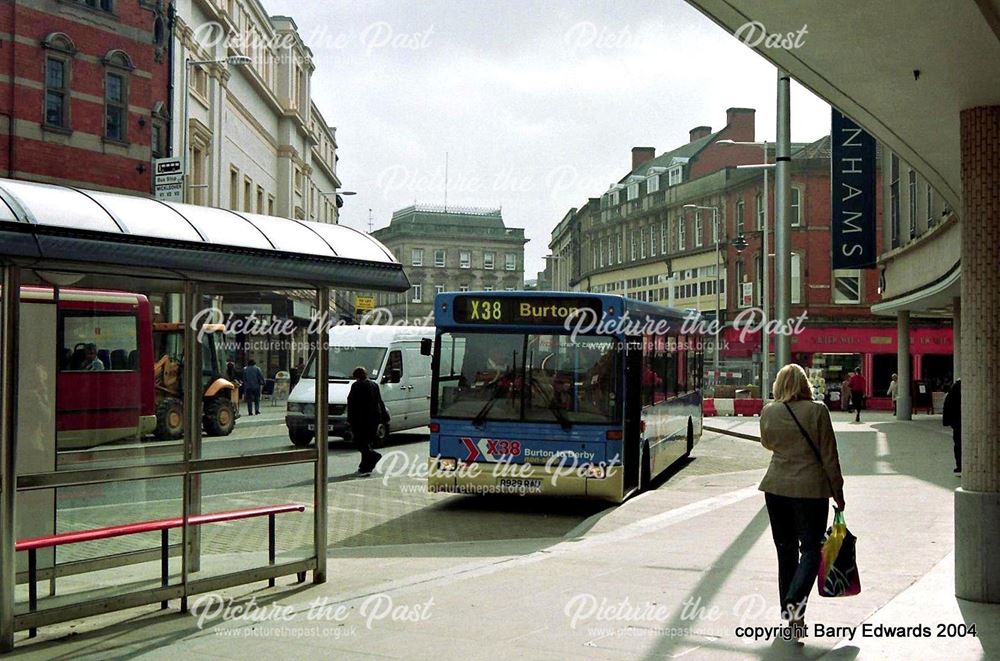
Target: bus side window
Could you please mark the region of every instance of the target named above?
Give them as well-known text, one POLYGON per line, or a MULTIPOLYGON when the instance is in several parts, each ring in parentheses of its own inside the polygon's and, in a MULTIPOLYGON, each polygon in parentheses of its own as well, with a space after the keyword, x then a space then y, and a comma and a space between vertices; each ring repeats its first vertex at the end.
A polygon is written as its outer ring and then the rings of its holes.
POLYGON ((687 350, 679 348, 676 353, 677 361, 677 393, 679 394, 688 392, 687 356, 687 350))

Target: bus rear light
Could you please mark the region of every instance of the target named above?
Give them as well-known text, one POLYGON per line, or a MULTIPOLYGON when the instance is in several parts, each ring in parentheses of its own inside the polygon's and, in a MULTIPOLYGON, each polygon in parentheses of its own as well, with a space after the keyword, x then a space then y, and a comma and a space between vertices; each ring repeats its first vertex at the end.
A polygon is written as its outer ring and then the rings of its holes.
POLYGON ((431 433, 439 433, 440 429, 440 427, 439 423, 433 422, 432 421, 429 425, 429 429, 431 433))
POLYGON ((588 464, 585 468, 585 478, 602 479, 605 477, 605 467, 601 465, 588 464))
POLYGON ((608 430, 606 433, 606 440, 623 440, 623 433, 620 429, 618 430, 608 430))
POLYGON ((449 457, 439 458, 438 463, 440 469, 444 471, 453 471, 457 469, 457 459, 449 457))

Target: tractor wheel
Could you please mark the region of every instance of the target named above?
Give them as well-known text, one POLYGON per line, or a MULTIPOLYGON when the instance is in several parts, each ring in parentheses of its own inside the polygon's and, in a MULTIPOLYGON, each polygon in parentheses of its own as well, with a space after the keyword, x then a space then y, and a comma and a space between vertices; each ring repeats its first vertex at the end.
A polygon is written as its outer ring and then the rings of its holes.
POLYGON ((211 399, 204 404, 203 426, 207 436, 227 436, 232 433, 235 425, 236 413, 234 405, 228 397, 220 396, 211 399))
POLYGON ((183 405, 181 399, 166 397, 157 402, 155 410, 156 422, 154 433, 155 437, 160 440, 173 440, 180 439, 183 435, 183 405))

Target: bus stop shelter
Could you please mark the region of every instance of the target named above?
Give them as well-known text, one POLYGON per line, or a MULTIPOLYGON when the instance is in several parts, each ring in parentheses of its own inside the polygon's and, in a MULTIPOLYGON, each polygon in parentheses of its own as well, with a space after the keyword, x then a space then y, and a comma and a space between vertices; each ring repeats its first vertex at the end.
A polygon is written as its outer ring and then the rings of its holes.
MULTIPOLYGON (((14 648, 15 632, 95 614, 177 599, 185 609, 188 596, 236 585, 311 571, 314 583, 325 581, 327 518, 327 409, 327 380, 316 379, 316 446, 307 448, 281 447, 247 450, 234 440, 202 441, 202 349, 199 339, 199 313, 231 293, 311 290, 320 323, 330 311, 330 288, 403 292, 410 287, 401 266, 383 244, 352 228, 38 183, 0 179, 0 263, 2 267, 2 352, 0 370, 0 652, 14 648), (139 302, 155 296, 175 302, 177 319, 184 321, 182 374, 184 431, 181 439, 158 441, 139 436, 82 447, 65 443, 65 420, 88 412, 66 410, 64 379, 85 378, 59 361, 80 326, 107 339, 115 324, 126 328, 131 342, 143 345, 143 324, 111 316, 99 323, 93 311, 62 312, 60 292, 90 292, 85 296, 98 302, 105 291, 132 292, 139 302), (242 495, 252 508, 271 504, 267 477, 280 472, 302 476, 296 501, 308 512, 278 516, 278 542, 272 516, 269 557, 263 556, 264 537, 254 537, 243 549, 228 546, 239 530, 264 530, 252 522, 232 521, 217 535, 211 526, 192 526, 193 517, 233 507, 222 495, 224 482, 260 486, 242 495), (146 542, 104 540, 46 550, 31 570, 50 582, 44 598, 28 597, 26 553, 17 551, 18 539, 127 524, 176 516, 181 524, 161 536, 146 542), (311 517, 311 525, 284 526, 295 517, 311 517), (26 298, 25 291, 39 292, 47 306, 26 298)), ((310 328, 310 348, 327 348, 325 323, 310 328)), ((327 373, 328 351, 315 351, 316 374, 327 373)), ((127 374, 131 368, 120 361, 105 368, 127 374)), ((136 368, 132 371, 145 389, 149 375, 136 368)), ((113 412, 115 392, 99 406, 113 412)))

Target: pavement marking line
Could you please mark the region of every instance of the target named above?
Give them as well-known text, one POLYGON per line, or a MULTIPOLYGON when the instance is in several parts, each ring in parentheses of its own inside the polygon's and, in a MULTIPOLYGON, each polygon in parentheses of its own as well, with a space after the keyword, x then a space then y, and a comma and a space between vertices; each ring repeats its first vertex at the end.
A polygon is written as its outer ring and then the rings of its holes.
MULTIPOLYGON (((366 598, 380 594, 407 594, 435 586, 443 586, 471 578, 477 578, 539 562, 586 548, 622 541, 645 535, 743 501, 761 493, 755 485, 701 500, 627 524, 616 530, 579 539, 561 541, 548 548, 533 552, 523 556, 514 556, 493 560, 473 562, 400 580, 390 582, 377 588, 368 588, 364 592, 331 597, 325 604, 359 604, 366 598)), ((288 604, 296 613, 308 611, 310 604, 288 604)), ((654 492, 649 492, 638 497, 650 496, 654 492)))

